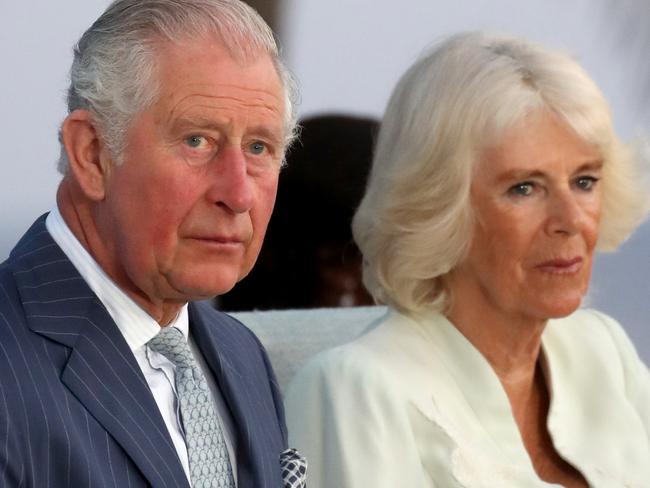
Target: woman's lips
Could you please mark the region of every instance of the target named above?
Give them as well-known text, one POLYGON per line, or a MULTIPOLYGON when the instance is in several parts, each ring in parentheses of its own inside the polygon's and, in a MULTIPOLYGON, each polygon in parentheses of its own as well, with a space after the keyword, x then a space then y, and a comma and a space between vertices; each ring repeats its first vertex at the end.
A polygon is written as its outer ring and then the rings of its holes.
POLYGON ((536 266, 536 268, 542 271, 554 274, 572 274, 577 272, 582 268, 583 262, 583 258, 578 256, 568 259, 554 259, 543 262, 536 266))

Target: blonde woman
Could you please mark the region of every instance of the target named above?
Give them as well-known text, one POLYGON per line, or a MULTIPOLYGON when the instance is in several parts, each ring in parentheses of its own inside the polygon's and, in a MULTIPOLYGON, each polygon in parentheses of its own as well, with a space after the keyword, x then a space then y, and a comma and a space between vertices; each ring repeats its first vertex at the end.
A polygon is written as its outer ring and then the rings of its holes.
POLYGON ((317 356, 294 380, 286 397, 291 441, 310 459, 310 488, 539 487, 647 487, 650 476, 650 374, 618 323, 600 312, 578 309, 589 285, 594 249, 613 250, 642 221, 647 207, 631 155, 614 133, 606 101, 589 76, 569 57, 522 40, 471 33, 454 36, 420 59, 402 78, 392 96, 380 133, 368 189, 353 222, 354 236, 364 256, 364 282, 377 301, 389 305, 389 313, 370 331, 351 343, 317 356))

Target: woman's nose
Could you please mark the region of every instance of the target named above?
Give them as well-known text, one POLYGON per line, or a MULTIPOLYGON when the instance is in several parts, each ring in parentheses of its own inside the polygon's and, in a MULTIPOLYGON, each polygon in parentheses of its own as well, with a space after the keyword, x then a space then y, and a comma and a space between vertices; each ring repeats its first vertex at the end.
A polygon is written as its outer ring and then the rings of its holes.
POLYGON ((561 234, 572 235, 580 232, 585 220, 585 211, 581 205, 579 199, 572 192, 568 191, 552 196, 549 202, 549 208, 548 229, 551 234, 561 234))

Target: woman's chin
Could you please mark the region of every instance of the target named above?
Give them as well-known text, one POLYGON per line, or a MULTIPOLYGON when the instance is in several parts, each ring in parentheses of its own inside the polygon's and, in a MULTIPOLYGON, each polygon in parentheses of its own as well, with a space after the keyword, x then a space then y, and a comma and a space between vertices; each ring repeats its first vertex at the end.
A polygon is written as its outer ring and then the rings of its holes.
POLYGON ((564 297, 564 299, 556 301, 545 305, 547 319, 556 319, 565 317, 573 313, 581 306, 582 300, 582 294, 578 297, 572 298, 564 297))

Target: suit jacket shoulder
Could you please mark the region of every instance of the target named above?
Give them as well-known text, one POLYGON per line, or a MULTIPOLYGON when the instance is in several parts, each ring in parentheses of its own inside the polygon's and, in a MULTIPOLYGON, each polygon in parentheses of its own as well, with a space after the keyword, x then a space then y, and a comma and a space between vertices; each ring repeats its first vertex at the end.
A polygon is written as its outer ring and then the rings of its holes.
MULTIPOLYGON (((168 488, 188 487, 187 479, 153 397, 132 352, 107 311, 48 233, 43 215, 34 224, 0 267, 0 487, 46 487, 92 486, 98 488, 118 486, 168 488)), ((239 488, 281 487, 279 457, 286 444, 284 416, 268 360, 259 342, 245 327, 229 317, 201 305, 191 304, 190 309, 197 341, 213 371, 239 430, 238 459, 239 488)))
POLYGON ((46 230, 44 215, 33 224, 0 268, 0 440, 0 485, 11 487, 120 486, 170 488, 189 486, 182 467, 150 391, 133 355, 109 314, 46 230))

